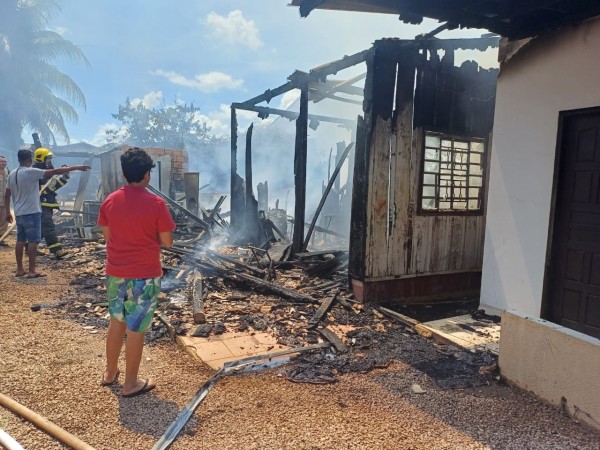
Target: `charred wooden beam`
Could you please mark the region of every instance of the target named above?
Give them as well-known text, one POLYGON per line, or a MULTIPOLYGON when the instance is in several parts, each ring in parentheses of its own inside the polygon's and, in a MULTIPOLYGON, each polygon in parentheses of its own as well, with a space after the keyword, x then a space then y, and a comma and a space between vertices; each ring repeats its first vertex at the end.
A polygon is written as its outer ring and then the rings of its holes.
POLYGON ((252 145, 253 123, 251 123, 247 130, 246 135, 245 162, 245 169, 246 191, 246 202, 249 202, 253 196, 253 188, 252 165, 252 145))
POLYGON ((234 274, 220 275, 224 278, 233 281, 241 281, 254 286, 256 288, 279 296, 284 298, 302 303, 319 303, 319 300, 307 295, 291 290, 279 285, 242 273, 238 273, 234 274))
POLYGON ((302 251, 306 251, 307 248, 317 221, 321 211, 338 175, 345 160, 350 150, 354 145, 354 143, 350 143, 346 148, 340 158, 333 173, 330 178, 322 197, 313 217, 302 246, 302 251))
POLYGON ((260 279, 251 275, 222 268, 207 261, 203 261, 197 260, 198 265, 213 270, 219 274, 219 276, 229 281, 236 283, 242 283, 253 287, 259 290, 272 294, 280 296, 280 297, 302 303, 321 303, 317 299, 286 288, 282 286, 260 279))
POLYGON ((348 261, 348 257, 337 257, 329 260, 318 263, 304 269, 305 273, 310 276, 316 276, 324 278, 327 278, 335 272, 342 269, 347 265, 348 261))
MULTIPOLYGON (((310 87, 311 93, 310 100, 317 103, 326 98, 330 98, 347 101, 348 99, 335 96, 334 94, 339 92, 351 95, 363 96, 364 92, 362 88, 351 85, 367 77, 365 72, 349 79, 333 84, 329 81, 311 85, 310 87)), ((356 100, 352 100, 352 102, 358 102, 356 100)), ((363 101, 358 101, 361 105, 363 101)))
POLYGON ((262 94, 246 101, 242 104, 255 105, 264 101, 269 103, 272 98, 276 97, 296 88, 297 88, 297 84, 292 82, 288 82, 278 87, 273 89, 268 89, 262 94))
POLYGON ((307 154, 308 114, 308 80, 305 81, 301 88, 300 105, 300 113, 296 122, 296 135, 294 165, 295 199, 295 211, 294 218, 295 222, 291 250, 292 254, 303 251, 306 193, 306 176, 307 154))
POLYGON ((216 223, 223 228, 227 228, 226 224, 224 224, 222 219, 219 215, 220 208, 226 197, 226 196, 222 195, 219 199, 215 205, 212 209, 207 219, 208 224, 213 222, 216 223))
POLYGON ((406 326, 415 328, 420 323, 419 321, 384 307, 378 307, 379 311, 385 315, 401 323, 406 326))
POLYGON ((206 229, 211 229, 210 225, 202 219, 197 216, 193 214, 185 208, 177 203, 177 202, 148 184, 147 189, 156 195, 164 199, 169 206, 178 211, 182 213, 206 229))
POLYGON ((339 290, 336 294, 324 300, 308 323, 307 329, 312 329, 316 328, 325 315, 331 308, 333 304, 336 300, 339 294, 339 290))
POLYGON ((343 342, 334 332, 327 328, 322 328, 317 331, 328 341, 335 347, 337 351, 341 353, 346 353, 349 349, 343 342))
MULTIPOLYGON (((233 103, 233 106, 238 109, 257 112, 260 118, 265 119, 271 114, 278 115, 295 121, 301 114, 297 112, 284 110, 260 106, 244 103, 233 103)), ((344 126, 348 128, 352 128, 356 125, 354 120, 319 115, 309 114, 307 119, 322 122, 336 123, 344 126)))
POLYGON ((312 81, 316 79, 323 80, 329 75, 335 74, 340 71, 361 63, 365 61, 372 49, 367 49, 349 56, 345 56, 338 60, 330 62, 314 68, 309 73, 309 80, 312 81))
POLYGON ((241 229, 243 222, 243 210, 245 203, 243 196, 242 179, 237 173, 237 146, 238 130, 237 115, 235 107, 231 106, 231 168, 230 189, 231 203, 230 207, 231 227, 234 231, 238 231, 241 229))
POLYGON ((207 249, 203 250, 209 257, 217 260, 223 262, 233 265, 238 268, 246 271, 256 276, 260 277, 264 277, 265 274, 263 270, 257 268, 241 262, 232 257, 218 253, 218 252, 207 249))
MULTIPOLYGON (((349 275, 359 278, 363 278, 365 271, 365 265, 364 261, 366 253, 367 231, 367 200, 369 188, 368 185, 370 164, 368 154, 369 150, 370 130, 370 120, 364 120, 360 115, 357 126, 355 157, 355 163, 353 173, 350 230, 350 237, 349 239, 352 244, 349 248, 349 275)), ((369 103, 365 94, 365 104, 370 107, 371 103, 372 79, 372 74, 368 72, 367 81, 369 88, 369 103)))
POLYGON ((196 263, 198 267, 208 270, 229 281, 236 283, 241 283, 252 286, 257 289, 291 300, 301 303, 321 303, 317 299, 286 288, 282 286, 261 279, 234 269, 223 267, 211 261, 194 256, 192 251, 169 247, 161 247, 163 250, 182 255, 188 255, 189 258, 196 263))
POLYGON ((260 238, 260 229, 258 215, 258 204, 253 192, 252 159, 252 146, 253 124, 251 124, 246 133, 245 164, 246 189, 245 196, 245 202, 244 231, 241 238, 244 242, 250 242, 254 244, 259 244, 260 238))

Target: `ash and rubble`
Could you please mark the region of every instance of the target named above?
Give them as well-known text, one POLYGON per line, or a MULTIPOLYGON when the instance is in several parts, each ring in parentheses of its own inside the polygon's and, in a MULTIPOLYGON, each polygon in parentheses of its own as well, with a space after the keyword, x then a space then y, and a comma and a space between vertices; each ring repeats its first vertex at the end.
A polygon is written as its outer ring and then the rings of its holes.
MULTIPOLYGON (((145 341, 150 345, 165 343, 180 335, 207 337, 228 332, 268 333, 275 337, 278 344, 292 348, 323 344, 322 348, 302 353, 284 366, 274 369, 291 381, 320 384, 336 382, 339 375, 351 372, 367 372, 376 368, 385 368, 394 360, 410 365, 430 376, 441 389, 461 388, 498 382, 496 357, 484 351, 470 352, 451 345, 440 344, 419 334, 415 329, 382 314, 378 305, 362 304, 355 301, 348 285, 347 263, 348 253, 340 250, 305 252, 288 261, 281 260, 289 244, 283 241, 273 241, 261 248, 251 246, 218 244, 224 241, 223 234, 200 232, 190 225, 177 228, 175 246, 162 252, 164 276, 156 314, 145 341), (203 320, 198 320, 194 301, 201 301, 203 320), (194 283, 201 275, 201 292, 194 292, 194 283)), ((72 257, 61 262, 43 258, 41 262, 50 266, 72 269, 76 274, 57 305, 34 305, 33 310, 45 309, 49 313, 81 323, 86 331, 94 333, 107 327, 109 318, 104 283, 104 262, 107 249, 97 235, 95 240, 72 238, 64 242, 72 257)))

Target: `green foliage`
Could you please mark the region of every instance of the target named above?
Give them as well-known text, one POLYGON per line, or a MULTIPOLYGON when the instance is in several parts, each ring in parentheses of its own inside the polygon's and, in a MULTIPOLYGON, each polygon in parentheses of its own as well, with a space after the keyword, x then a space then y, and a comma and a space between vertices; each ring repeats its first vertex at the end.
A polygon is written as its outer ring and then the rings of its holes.
POLYGON ((113 115, 124 127, 118 130, 107 130, 107 139, 111 142, 120 142, 143 147, 155 147, 197 149, 205 148, 224 140, 211 134, 206 122, 201 121, 200 109, 191 104, 187 105, 164 106, 158 109, 154 108, 150 109, 140 103, 133 106, 128 98, 124 105, 120 105, 118 113, 113 115))
POLYGON ((82 52, 75 44, 56 33, 47 29, 53 18, 60 11, 59 0, 2 0, 2 14, 0 14, 0 146, 14 150, 23 143, 21 136, 25 128, 39 133, 43 143, 56 143, 55 135, 61 136, 68 142, 70 138, 64 120, 75 122, 79 119, 75 106, 85 107, 85 97, 82 91, 70 77, 62 72, 52 63, 60 60, 90 65, 82 52))

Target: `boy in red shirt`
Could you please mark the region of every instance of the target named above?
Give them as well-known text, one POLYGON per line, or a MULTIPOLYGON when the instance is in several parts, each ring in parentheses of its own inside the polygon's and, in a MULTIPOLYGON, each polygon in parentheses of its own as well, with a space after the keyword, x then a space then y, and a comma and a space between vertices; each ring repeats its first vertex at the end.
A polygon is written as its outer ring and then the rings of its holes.
POLYGON ((104 235, 107 244, 106 283, 110 320, 106 341, 107 366, 102 379, 101 385, 110 385, 117 381, 119 375, 118 360, 125 334, 127 334, 125 349, 126 355, 126 370, 122 393, 123 397, 130 397, 145 393, 155 388, 155 384, 151 379, 142 380, 137 377, 144 344, 144 334, 150 326, 156 305, 162 276, 162 267, 160 257, 160 245, 172 246, 175 224, 164 201, 145 189, 149 183, 151 169, 155 166, 149 155, 141 148, 130 148, 121 155, 121 167, 128 184, 108 196, 101 206, 98 225, 103 227, 104 235))

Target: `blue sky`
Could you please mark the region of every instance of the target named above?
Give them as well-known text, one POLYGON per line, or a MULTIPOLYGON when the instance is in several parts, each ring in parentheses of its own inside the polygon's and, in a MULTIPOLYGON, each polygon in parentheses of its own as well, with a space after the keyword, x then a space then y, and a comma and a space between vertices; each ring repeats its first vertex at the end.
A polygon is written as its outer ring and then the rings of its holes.
MULTIPOLYGON (((305 70, 368 48, 375 40, 385 37, 413 38, 438 26, 437 21, 427 20, 419 26, 403 24, 394 16, 388 15, 316 11, 307 18, 301 19, 296 8, 288 7, 287 0, 179 0, 170 2, 157 0, 101 1, 62 0, 62 13, 55 18, 52 28, 79 46, 90 61, 91 68, 59 64, 62 70, 69 74, 84 91, 87 101, 87 110, 79 110, 79 123, 68 125, 71 142, 85 141, 99 145, 104 143, 104 129, 118 126, 112 116, 127 97, 136 102, 142 101, 149 107, 185 102, 200 107, 205 120, 216 134, 229 134, 229 105, 233 102, 243 101, 285 82, 287 76, 296 69, 305 70)), ((482 30, 455 30, 443 33, 439 37, 471 37, 480 35, 482 30)), ((241 118, 247 123, 252 117, 249 113, 241 118)), ((495 57, 491 55, 484 65, 492 64, 495 57)), ((279 98, 270 103, 279 107, 279 98)))

